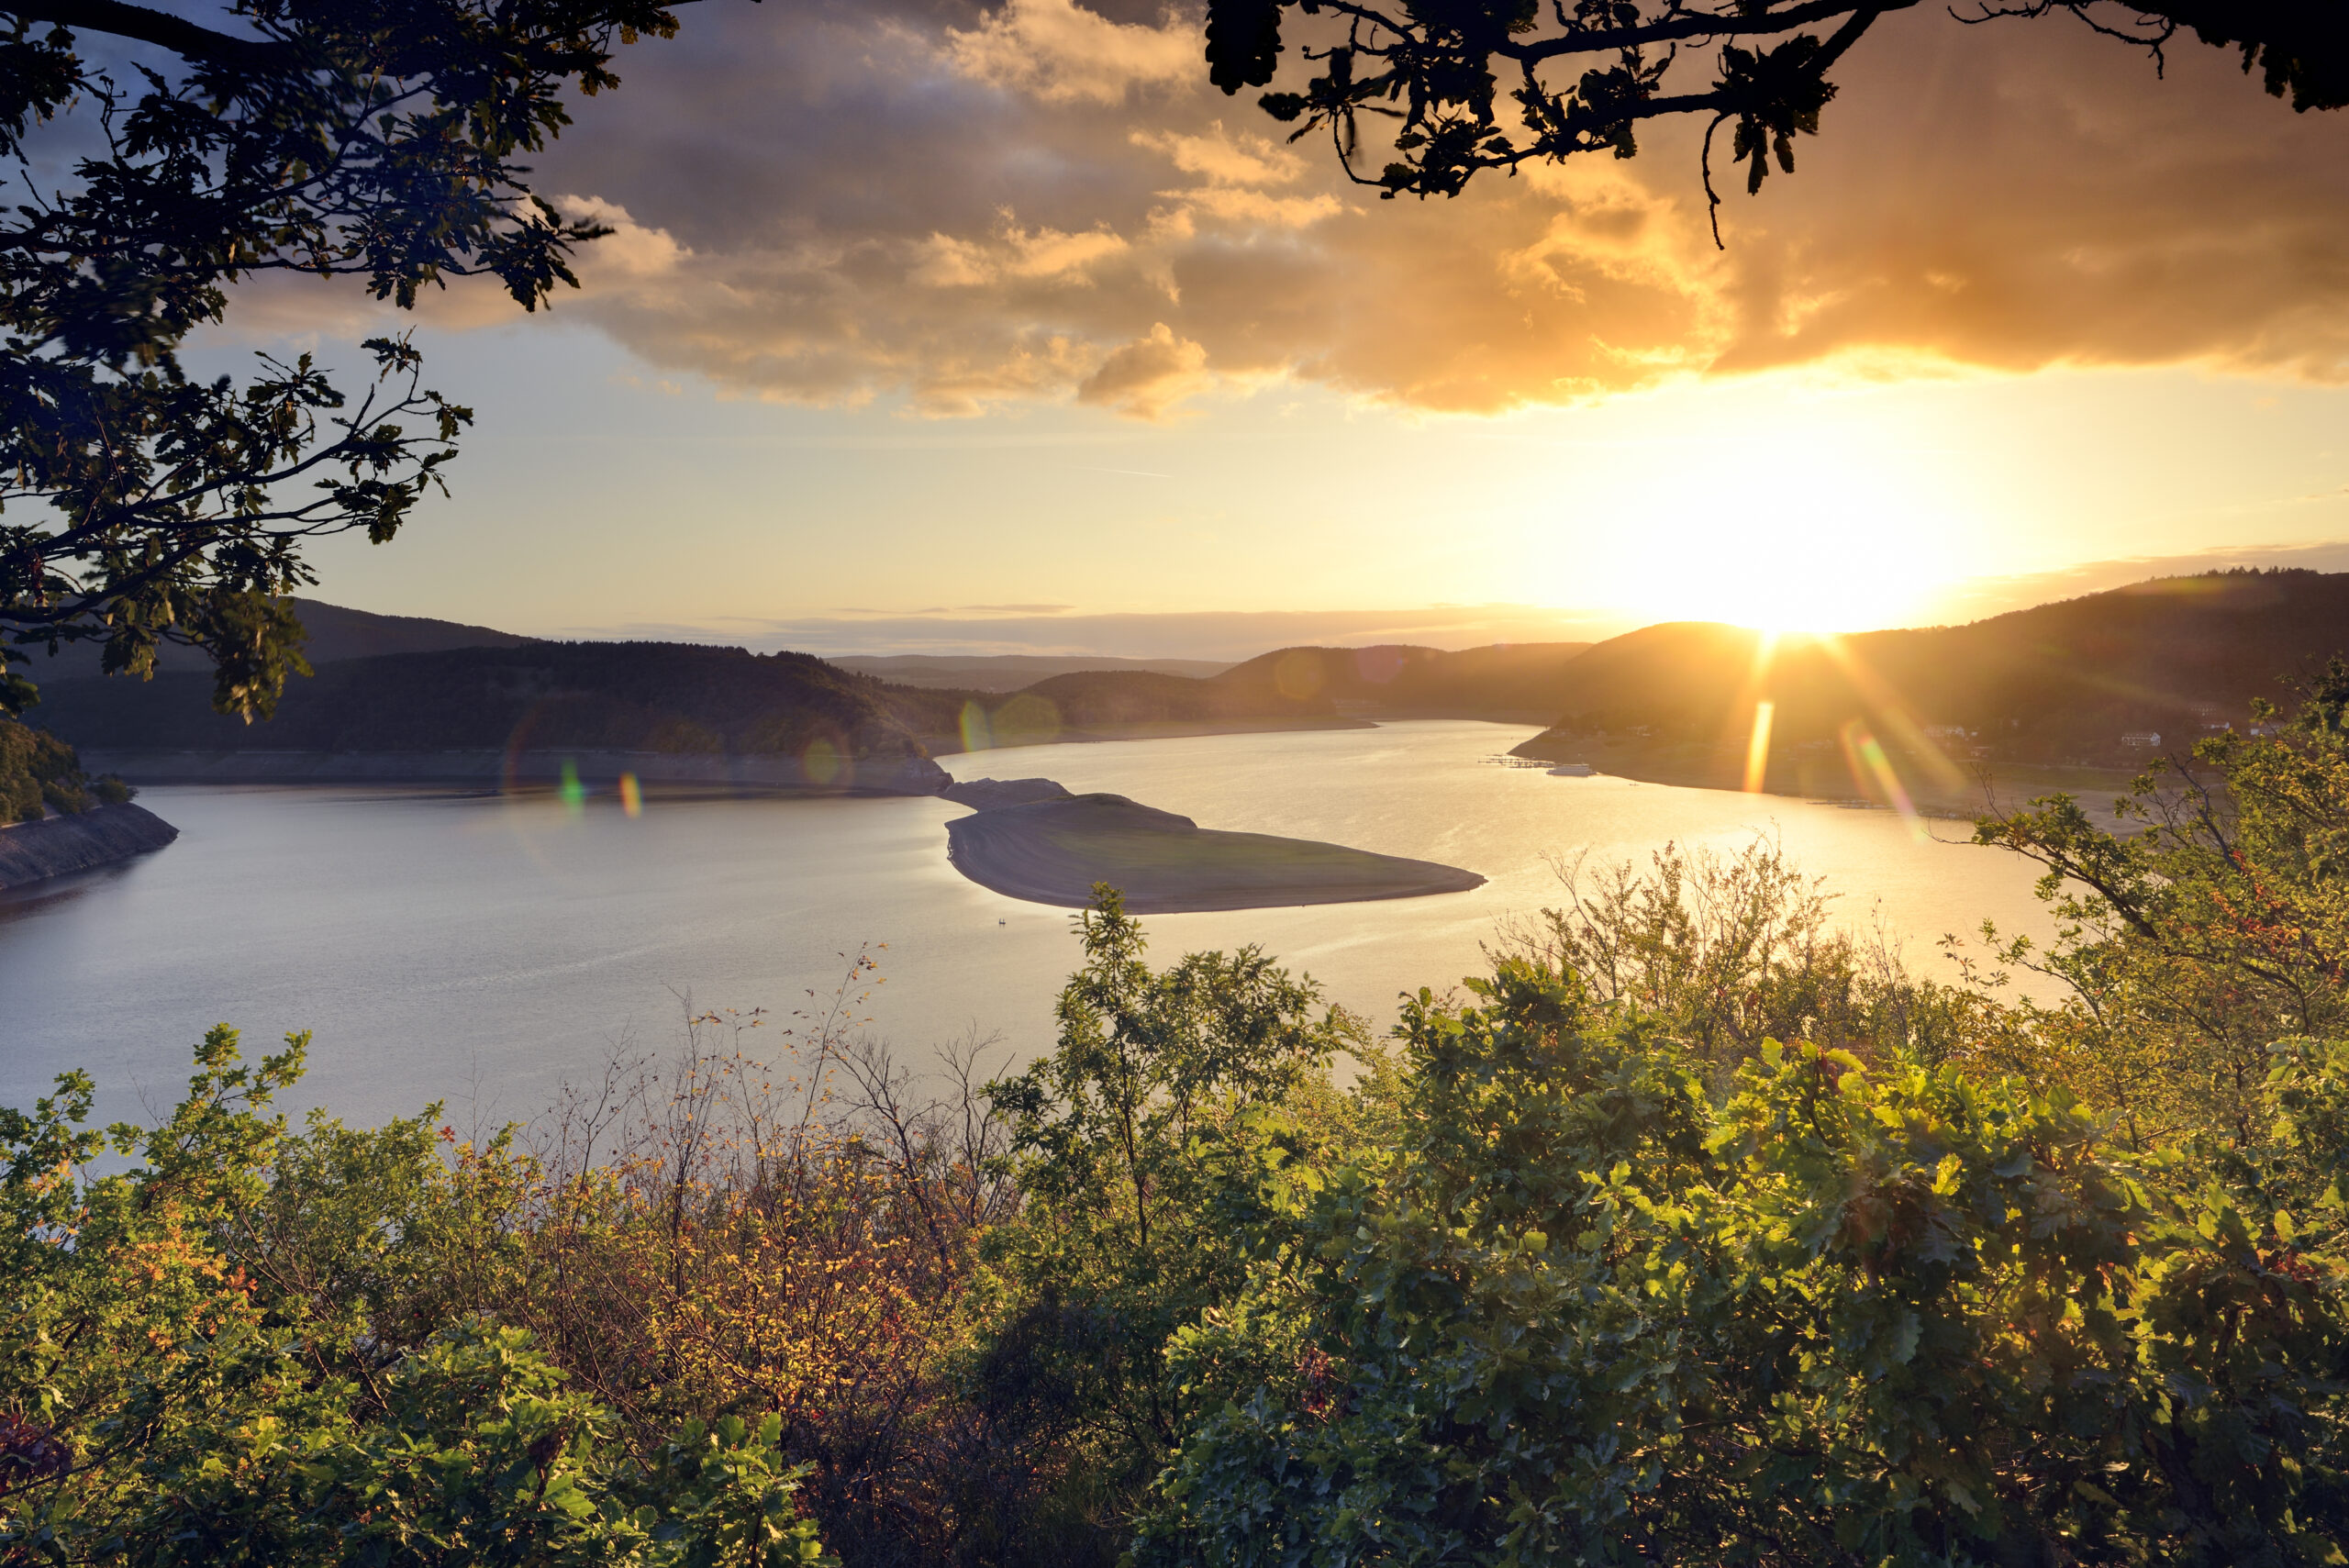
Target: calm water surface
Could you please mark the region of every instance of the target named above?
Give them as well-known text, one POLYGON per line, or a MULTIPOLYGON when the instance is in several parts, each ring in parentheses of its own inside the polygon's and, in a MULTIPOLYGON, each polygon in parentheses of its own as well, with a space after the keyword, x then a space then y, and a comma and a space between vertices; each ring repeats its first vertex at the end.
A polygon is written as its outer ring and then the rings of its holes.
MULTIPOLYGON (((633 819, 607 799, 570 811, 556 801, 321 788, 151 788, 141 800, 183 831, 174 846, 130 863, 0 897, 0 1104, 24 1105, 67 1066, 94 1072, 111 1116, 169 1102, 185 1077, 188 1046, 213 1022, 235 1023, 253 1047, 299 1029, 316 1035, 302 1098, 368 1122, 447 1098, 458 1117, 529 1117, 565 1077, 593 1071, 618 1039, 665 1045, 687 993, 696 1006, 789 1012, 827 995, 860 943, 885 943, 882 984, 860 1014, 913 1052, 975 1026, 1023 1057, 1050 1045, 1052 1000, 1075 953, 1063 911, 1007 899, 964 881, 946 863, 944 824, 963 809, 938 799, 653 800, 633 819)), ((1385 1023, 1400 991, 1475 973, 1498 920, 1558 901, 1548 856, 1642 857, 1666 840, 1734 850, 1758 829, 1776 832, 1798 862, 1844 892, 1838 911, 1857 922, 1878 907, 1920 964, 1933 965, 1932 939, 1982 919, 2038 929, 2031 866, 2006 853, 1918 838, 1888 814, 1495 765, 1531 728, 1421 721, 1364 729, 1029 748, 945 759, 956 777, 1048 775, 1078 791, 1111 790, 1219 828, 1319 839, 1475 869, 1490 880, 1472 894, 1383 903, 1156 917, 1147 922, 1156 956, 1255 941, 1322 982, 1332 998, 1385 1023)), ((1963 840, 1964 824, 1933 823, 1941 840, 1963 840)))

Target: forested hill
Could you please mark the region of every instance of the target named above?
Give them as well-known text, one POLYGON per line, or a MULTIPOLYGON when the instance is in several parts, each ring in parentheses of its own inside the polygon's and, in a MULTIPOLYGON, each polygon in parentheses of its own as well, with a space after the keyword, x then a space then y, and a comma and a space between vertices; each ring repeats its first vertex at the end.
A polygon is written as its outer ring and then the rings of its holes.
POLYGON ((1755 630, 1707 623, 1664 623, 1598 644, 1503 645, 1453 652, 1407 645, 1280 649, 1203 679, 1130 667, 1060 673, 1012 693, 892 684, 810 656, 671 643, 557 643, 442 622, 410 622, 305 603, 319 673, 291 682, 275 720, 250 727, 211 714, 209 671, 173 669, 153 680, 47 679, 34 721, 77 745, 105 751, 394 751, 568 748, 737 755, 795 752, 819 736, 849 756, 907 756, 1074 734, 1337 721, 1342 716, 1458 715, 1559 721, 1528 753, 1543 756, 1596 733, 1721 751, 1741 768, 1757 702, 1772 702, 1778 751, 1832 746, 1853 720, 1865 721, 1887 746, 2025 762, 2124 763, 2142 760, 2154 734, 2171 751, 2215 724, 2243 724, 2254 697, 2285 698, 2278 677, 2310 671, 2349 646, 2349 574, 2240 572, 2154 581, 1958 627, 1872 632, 1825 641, 1789 637, 1768 646, 1755 630), (500 644, 328 659, 329 651, 459 637, 497 639, 500 644))
MULTIPOLYGON (((298 596, 291 600, 306 631, 305 656, 314 666, 350 659, 473 647, 518 647, 534 639, 489 628, 426 617, 376 614, 298 596)), ((27 672, 39 684, 99 674, 101 645, 94 641, 64 645, 55 656, 39 648, 25 650, 32 661, 27 672)), ((160 668, 171 673, 209 672, 209 659, 195 651, 166 647, 159 656, 160 668)))
POLYGON ((1959 731, 1965 750, 2014 762, 2124 762, 2154 745, 2175 750, 2214 725, 2244 725, 2254 697, 2289 704, 2281 678, 2315 671, 2334 652, 2349 652, 2349 574, 2243 571, 2156 580, 1957 627, 1880 631, 1826 640, 1790 637, 1767 647, 1758 631, 1708 623, 1664 623, 1598 644, 1565 669, 1559 736, 1635 730, 1670 739, 1743 744, 1758 701, 1774 704, 1774 737, 1780 747, 1830 741, 1854 718, 1872 724, 1888 744, 1928 728, 1959 731))
POLYGON ((1592 645, 1576 641, 1494 645, 1453 651, 1412 645, 1380 645, 1363 648, 1296 647, 1267 653, 1236 666, 1207 683, 1264 707, 1321 700, 1340 709, 1372 712, 1556 713, 1569 689, 1568 666, 1592 645))
POLYGON ((35 721, 78 745, 105 752, 351 752, 575 749, 741 755, 796 751, 819 733, 862 755, 920 754, 1087 733, 1327 721, 1341 714, 1429 711, 1547 716, 1557 711, 1564 667, 1583 644, 1538 644, 1451 652, 1408 647, 1280 650, 1205 679, 1130 666, 1056 673, 1014 693, 891 684, 806 654, 753 655, 741 650, 670 643, 559 643, 440 622, 412 623, 305 603, 317 674, 290 682, 275 718, 251 727, 211 713, 208 671, 168 668, 153 681, 46 677, 35 721), (498 644, 328 659, 324 653, 406 638, 431 643, 474 634, 498 644))
POLYGON ((335 662, 289 684, 274 719, 250 727, 209 711, 209 674, 164 674, 150 682, 96 678, 52 683, 31 717, 80 747, 102 751, 398 752, 429 751, 606 750, 745 756, 801 752, 819 739, 848 758, 924 756, 915 732, 923 713, 884 684, 807 655, 665 643, 571 643, 535 641, 505 648, 470 648, 335 662))
POLYGON ((1566 665, 1588 645, 1578 643, 1495 645, 1455 652, 1406 644, 1358 648, 1300 646, 1274 651, 1200 680, 1132 670, 1097 670, 1068 673, 1036 683, 1019 695, 1030 704, 1048 703, 1063 725, 1073 727, 1286 719, 1342 715, 1451 714, 1545 719, 1558 712, 1567 690, 1566 665))
POLYGON ((983 693, 1010 693, 1059 675, 1106 671, 1164 674, 1198 679, 1214 675, 1230 667, 1230 662, 1182 659, 1142 659, 1098 656, 1003 654, 999 655, 829 656, 830 663, 898 685, 983 693))

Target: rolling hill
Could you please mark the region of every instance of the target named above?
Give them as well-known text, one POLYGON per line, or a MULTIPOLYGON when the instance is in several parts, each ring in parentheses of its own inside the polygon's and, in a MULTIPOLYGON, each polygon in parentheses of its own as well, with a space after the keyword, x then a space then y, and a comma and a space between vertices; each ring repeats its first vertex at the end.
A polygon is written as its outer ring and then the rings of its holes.
MULTIPOLYGON (((536 639, 484 627, 423 617, 381 615, 298 596, 291 600, 307 633, 304 654, 314 666, 351 659, 472 647, 518 647, 536 639)), ((44 649, 24 649, 32 660, 28 673, 37 684, 100 674, 100 649, 95 641, 65 645, 53 656, 44 649)), ((159 667, 167 674, 210 671, 210 662, 195 650, 167 648, 159 654, 159 667)))
MULTIPOLYGON (((804 654, 754 655, 741 650, 678 644, 529 642, 501 648, 468 648, 337 661, 290 684, 274 718, 256 727, 209 711, 209 676, 186 672, 141 682, 92 678, 54 682, 34 717, 92 755, 288 753, 342 757, 499 756, 517 759, 565 753, 645 754, 706 759, 808 759, 810 773, 869 763, 941 786, 945 783, 886 686, 804 654)), ((416 765, 385 763, 385 776, 424 776, 416 765)), ((473 777, 476 764, 451 760, 451 776, 473 777)))
POLYGON ((899 685, 981 693, 1011 693, 1050 678, 1082 672, 1110 671, 1163 674, 1198 679, 1214 675, 1230 667, 1228 662, 1174 659, 1134 659, 1092 656, 1024 655, 910 655, 868 656, 831 656, 829 661, 839 667, 899 685))
POLYGON ((676 643, 550 643, 455 623, 379 617, 305 602, 318 675, 292 683, 277 720, 250 728, 208 711, 208 673, 182 669, 148 683, 50 678, 37 721, 93 753, 322 754, 590 751, 707 758, 792 757, 820 740, 830 755, 928 763, 932 753, 1065 738, 1342 724, 1377 717, 1459 716, 1555 723, 1520 752, 1645 777, 1732 787, 1742 784, 1759 704, 1772 705, 1764 781, 1785 793, 1851 794, 1868 741, 1909 778, 1912 794, 1975 790, 1973 766, 2127 768, 2223 725, 2246 722, 2254 697, 2288 697, 2277 678, 2311 671, 2349 643, 2349 575, 2272 570, 2163 579, 1959 626, 1772 640, 1750 628, 1666 622, 1598 644, 1510 644, 1453 652, 1407 645, 1283 648, 1201 678, 1130 664, 1056 673, 1013 691, 886 682, 816 658, 676 643))
POLYGON ((1960 626, 1769 641, 1756 630, 1708 623, 1666 623, 1596 645, 1568 666, 1558 723, 1520 751, 1527 756, 1581 760, 1598 743, 1673 751, 1712 783, 1733 784, 1743 767, 1759 703, 1772 704, 1769 767, 1798 772, 1802 759, 1872 737, 1891 754, 1929 762, 1946 776, 1954 764, 2128 768, 2160 751, 2182 751, 2210 729, 2247 724, 2254 697, 2288 705, 2288 678, 2311 673, 2334 652, 2349 652, 2349 574, 2245 571, 2156 580, 1960 626))
POLYGON ((1269 710, 1325 701, 1340 711, 1397 715, 1428 713, 1546 717, 1558 713, 1567 690, 1567 669, 1591 644, 1564 642, 1496 645, 1454 651, 1408 645, 1376 645, 1359 649, 1300 647, 1280 650, 1243 662, 1211 679, 1211 683, 1269 710))

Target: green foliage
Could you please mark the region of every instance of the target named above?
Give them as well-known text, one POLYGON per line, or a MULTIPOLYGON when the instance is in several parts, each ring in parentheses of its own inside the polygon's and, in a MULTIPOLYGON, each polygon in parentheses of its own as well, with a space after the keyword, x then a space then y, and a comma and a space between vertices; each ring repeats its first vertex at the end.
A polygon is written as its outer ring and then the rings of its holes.
MULTIPOLYGON (((2335 1029, 2285 1033, 2235 1114, 2150 1142, 2053 1072, 1991 1079, 1980 1063, 2048 1040, 2053 1018, 1976 997, 1943 1016, 1827 929, 1820 892, 1761 843, 1733 861, 1663 854, 1647 878, 1621 871, 1454 994, 1408 996, 1393 1054, 1254 948, 1150 965, 1143 932, 1108 887, 1074 922, 1085 961, 1062 994, 1054 1051, 979 1091, 973 1049, 946 1059, 963 1096, 919 1105, 884 1049, 816 1020, 799 1080, 778 1084, 696 1017, 675 1063, 573 1095, 535 1151, 508 1131, 464 1145, 429 1111, 369 1130, 274 1114, 306 1042, 248 1065, 225 1026, 204 1040, 186 1098, 159 1127, 89 1128, 93 1084, 72 1073, 29 1112, 0 1112, 0 1561, 67 1563, 764 1564, 1031 1563, 1702 1563, 1915 1568, 2019 1563, 2340 1564, 2349 1512, 2349 1045, 2335 1029)), ((2251 788, 2227 828, 2234 873, 2318 919, 2341 876, 2324 831, 2242 830, 2258 798, 2323 801, 2349 696, 2347 673, 2319 689, 2292 736, 2224 753, 2251 788)), ((2181 933, 2228 907, 2191 890, 2168 915, 2181 933)))
POLYGON ((1534 959, 1573 975, 1591 1000, 1668 1033, 1720 1079, 1728 1068, 1756 1054, 1767 1040, 1808 1039, 1876 1062, 1906 1051, 1932 1062, 1970 1060, 2006 1032, 1997 1008, 1977 990, 1920 979, 1909 972, 1896 945, 1879 929, 1860 936, 1835 925, 1823 882, 1803 876, 1775 840, 1758 835, 1731 855, 1664 845, 1642 873, 1629 862, 1589 869, 1581 860, 1559 869, 1567 901, 1509 930, 1502 951, 1534 959))
POLYGON ((464 1216, 462 1171, 443 1166, 423 1119, 355 1135, 324 1120, 293 1139, 271 1102, 301 1071, 304 1038, 252 1067, 240 1063, 234 1031, 217 1027, 200 1044, 188 1096, 159 1128, 87 1128, 93 1085, 72 1073, 30 1112, 0 1111, 1 1279, 11 1306, 0 1341, 0 1561, 65 1563, 632 1564, 651 1568, 830 1562, 792 1500, 806 1474, 778 1452, 778 1425, 690 1424, 647 1459, 633 1458, 608 1407, 578 1387, 522 1330, 446 1311, 419 1314, 411 1345, 376 1334, 400 1316, 384 1308, 452 1255, 447 1234, 464 1216), (93 1176, 89 1163, 110 1150, 128 1169, 93 1176))
MULTIPOLYGON (((2331 1207, 2274 1220, 2266 1192, 2244 1184, 2194 1186, 2116 1157, 2076 1102, 1908 1061, 1874 1074, 1840 1052, 1772 1046, 1739 1072, 1734 1096, 1715 1109, 1687 1054, 1636 1025, 1603 1019, 1568 975, 1514 959, 1457 1008, 1423 994, 1409 1011, 1405 1132, 1395 1153, 1335 1172, 1233 1310, 1186 1331, 1177 1362, 1209 1361, 1272 1324, 1293 1349, 1293 1371, 1230 1400, 1187 1434, 1141 1531, 1143 1562, 1941 1563, 2032 1561, 2339 1562, 2349 1329, 2340 1214, 2331 1207)), ((2341 1052, 2291 1059, 2277 1079, 2278 1161, 2338 1159, 2304 1130, 2338 1106, 2341 1052)))
POLYGON ((1232 1242, 1272 1220, 1260 1195, 1261 1176, 1294 1163, 1327 1163, 1330 1150, 1352 1144, 1359 1113, 1331 1090, 1327 1074, 1336 1052, 1360 1044, 1358 1025, 1255 950, 1191 954, 1162 972, 1148 967, 1142 931, 1107 886, 1074 921, 1086 961, 1061 995, 1057 1050, 987 1092, 1011 1124, 1011 1161, 1027 1204, 1018 1219, 990 1237, 987 1255, 1011 1290, 977 1351, 971 1374, 980 1402, 1043 1458, 1057 1459, 1073 1483, 1060 1501, 1078 1517, 1059 1527, 1097 1551, 1178 1437, 1188 1396, 1166 1379, 1165 1346, 1182 1324, 1237 1295, 1247 1258, 1232 1242))
POLYGON ((131 791, 117 779, 89 780, 82 772, 72 748, 53 736, 0 715, 0 825, 41 819, 50 809, 61 814, 79 813, 99 804, 118 804, 128 799, 131 791))
POLYGON ((2024 1036, 2087 1096, 2124 1115, 2126 1133, 2142 1146, 2199 1127, 2247 1140, 2261 1115, 2269 1042, 2291 1033, 2335 1037, 2349 1027, 2349 744, 2339 717, 2349 699, 2349 669, 2339 660, 2306 691, 2299 717, 2281 726, 2263 708, 2264 735, 2220 734, 2197 746, 2198 771, 2159 766, 2115 805, 2121 831, 2110 830, 2066 795, 2033 801, 2031 810, 1981 823, 1976 840, 2016 850, 2048 868, 2039 888, 2060 919, 2059 936, 2043 952, 2024 940, 1992 945, 1998 961, 2046 973, 2066 989, 2059 1005, 2018 1004, 2024 1036))

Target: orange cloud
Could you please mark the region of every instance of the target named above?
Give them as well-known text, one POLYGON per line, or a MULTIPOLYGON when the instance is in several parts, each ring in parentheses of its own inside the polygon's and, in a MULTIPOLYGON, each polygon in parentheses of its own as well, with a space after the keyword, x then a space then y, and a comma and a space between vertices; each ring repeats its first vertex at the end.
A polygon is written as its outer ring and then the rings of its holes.
POLYGON ((620 230, 584 268, 585 296, 564 302, 654 365, 760 396, 840 405, 892 397, 929 416, 1072 398, 1149 418, 1224 385, 1292 377, 1389 405, 1471 414, 1605 396, 1677 379, 1809 367, 1858 376, 1932 369, 2196 363, 2249 374, 2335 382, 2349 367, 2349 117, 2290 114, 2210 50, 2175 47, 2165 83, 2137 55, 2062 21, 1965 28, 1926 7, 1884 22, 1849 62, 1820 137, 1800 141, 1801 170, 1724 207, 1725 253, 1710 243, 1692 126, 1658 129, 1640 156, 1481 179, 1454 202, 1384 202, 1342 180, 1326 141, 1286 145, 1251 106, 1206 88, 1196 13, 1051 0, 811 0, 692 17, 679 43, 634 51, 623 93, 595 104, 545 161, 547 186, 620 230))

